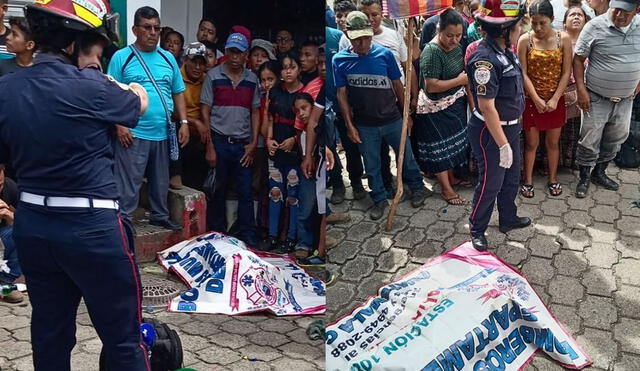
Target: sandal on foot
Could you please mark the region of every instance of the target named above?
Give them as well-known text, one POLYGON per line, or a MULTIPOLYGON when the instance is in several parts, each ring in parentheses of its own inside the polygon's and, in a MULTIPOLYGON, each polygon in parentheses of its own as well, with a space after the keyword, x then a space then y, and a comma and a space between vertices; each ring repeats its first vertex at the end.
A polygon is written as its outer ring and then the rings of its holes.
POLYGON ((528 198, 532 198, 535 196, 534 187, 532 184, 523 184, 520 189, 520 193, 523 197, 528 198))
POLYGON ((451 184, 452 186, 457 187, 463 187, 465 188, 473 186, 473 184, 471 181, 462 179, 460 179, 456 182, 451 184))
POLYGON ((551 196, 560 196, 562 193, 562 187, 560 183, 556 182, 552 183, 548 183, 547 185, 551 196))
POLYGON ((455 196, 448 198, 447 198, 444 196, 441 197, 450 205, 451 205, 457 206, 462 205, 467 201, 459 195, 455 195, 455 196))

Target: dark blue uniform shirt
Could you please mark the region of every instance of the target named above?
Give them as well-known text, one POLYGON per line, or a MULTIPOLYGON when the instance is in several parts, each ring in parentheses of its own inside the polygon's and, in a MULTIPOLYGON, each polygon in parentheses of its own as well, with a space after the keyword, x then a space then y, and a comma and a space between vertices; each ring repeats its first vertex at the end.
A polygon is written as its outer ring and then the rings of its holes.
POLYGON ((19 191, 48 196, 87 197, 101 199, 118 199, 118 193, 114 179, 114 123, 133 128, 137 123, 140 111, 140 100, 132 91, 125 90, 95 69, 80 70, 60 57, 49 54, 39 54, 32 67, 23 69, 0 79, 0 162, 6 162, 9 157, 15 169, 19 191))
POLYGON ((501 121, 510 121, 520 118, 524 110, 524 94, 522 72, 517 56, 509 49, 503 50, 491 39, 485 38, 479 45, 477 49, 470 58, 466 66, 468 78, 476 107, 478 107, 478 97, 489 98, 495 98, 495 105, 501 121))

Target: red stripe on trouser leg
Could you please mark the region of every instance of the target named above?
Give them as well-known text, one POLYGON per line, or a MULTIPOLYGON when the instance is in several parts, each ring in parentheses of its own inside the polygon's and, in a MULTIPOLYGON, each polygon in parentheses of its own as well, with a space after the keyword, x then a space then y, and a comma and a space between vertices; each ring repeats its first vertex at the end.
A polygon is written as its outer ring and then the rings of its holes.
MULTIPOLYGON (((487 165, 486 151, 484 145, 483 147, 482 138, 487 127, 485 123, 485 125, 481 131, 479 137, 479 145, 482 150, 483 159, 484 163, 484 172, 482 188, 479 196, 476 202, 476 205, 471 215, 470 220, 472 224, 475 222, 475 216, 478 210, 480 204, 483 197, 486 185, 488 168, 487 165)), ((471 224, 470 228, 471 230, 473 226, 471 224)))

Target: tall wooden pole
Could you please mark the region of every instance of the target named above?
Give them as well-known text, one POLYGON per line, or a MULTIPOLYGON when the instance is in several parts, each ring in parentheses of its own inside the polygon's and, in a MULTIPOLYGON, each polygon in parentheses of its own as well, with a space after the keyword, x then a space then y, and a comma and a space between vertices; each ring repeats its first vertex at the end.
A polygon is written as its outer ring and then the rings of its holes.
POLYGON ((408 32, 409 38, 407 48, 408 46, 408 57, 405 69, 405 83, 403 115, 403 120, 400 145, 396 163, 397 167, 397 190, 387 217, 386 227, 386 231, 390 231, 392 227, 393 218, 403 193, 403 181, 402 177, 405 148, 408 128, 408 120, 410 108, 410 99, 413 68, 413 46, 414 40, 415 18, 413 17, 408 19, 408 32))

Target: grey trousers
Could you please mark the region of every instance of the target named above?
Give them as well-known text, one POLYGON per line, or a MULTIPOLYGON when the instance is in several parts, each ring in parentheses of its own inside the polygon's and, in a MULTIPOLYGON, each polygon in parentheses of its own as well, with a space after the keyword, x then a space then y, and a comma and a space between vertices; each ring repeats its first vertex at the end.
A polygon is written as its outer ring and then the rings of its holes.
POLYGON ((161 141, 152 141, 134 138, 132 144, 125 149, 117 140, 115 146, 115 172, 116 182, 120 195, 120 212, 123 218, 130 221, 133 213, 139 205, 139 192, 146 174, 148 184, 151 213, 150 219, 155 221, 166 220, 169 216, 167 202, 169 183, 169 160, 167 140, 161 141))
POLYGON ((633 97, 626 98, 616 104, 592 92, 589 92, 591 99, 591 112, 582 112, 582 122, 576 156, 576 164, 583 166, 593 166, 597 163, 612 161, 620 149, 622 144, 628 138, 633 102, 633 97))

